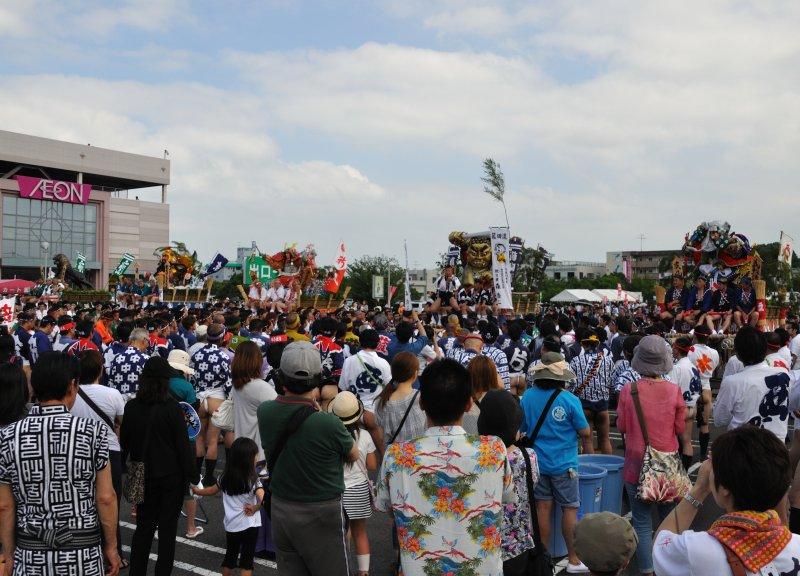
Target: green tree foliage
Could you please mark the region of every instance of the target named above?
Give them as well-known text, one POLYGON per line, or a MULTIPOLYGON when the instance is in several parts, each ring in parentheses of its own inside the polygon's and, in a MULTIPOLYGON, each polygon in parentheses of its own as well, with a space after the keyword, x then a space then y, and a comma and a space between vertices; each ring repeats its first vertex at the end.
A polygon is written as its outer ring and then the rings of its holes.
POLYGON ((242 297, 236 286, 243 284, 243 273, 236 273, 228 280, 223 282, 215 281, 212 287, 212 295, 216 298, 229 298, 233 299, 242 297))
POLYGON ((535 291, 542 286, 546 278, 545 274, 539 269, 544 255, 537 248, 527 247, 523 247, 521 256, 521 260, 517 267, 513 283, 513 290, 519 292, 528 292, 535 291))
POLYGON ((546 278, 541 283, 540 301, 546 302, 564 289, 616 289, 619 282, 623 290, 633 292, 640 292, 647 303, 653 300, 655 282, 651 280, 635 278, 629 283, 622 274, 609 274, 594 278, 557 280, 546 278))
MULTIPOLYGON (((384 277, 385 291, 389 289, 386 282, 387 274, 391 270, 391 285, 398 287, 392 302, 403 302, 405 270, 400 265, 396 259, 381 255, 376 256, 364 256, 356 259, 348 265, 343 287, 350 287, 349 297, 359 301, 365 300, 372 304, 385 304, 386 300, 386 291, 383 297, 379 302, 372 298, 372 275, 379 275, 384 277)), ((412 299, 418 299, 421 295, 412 287, 412 299)))

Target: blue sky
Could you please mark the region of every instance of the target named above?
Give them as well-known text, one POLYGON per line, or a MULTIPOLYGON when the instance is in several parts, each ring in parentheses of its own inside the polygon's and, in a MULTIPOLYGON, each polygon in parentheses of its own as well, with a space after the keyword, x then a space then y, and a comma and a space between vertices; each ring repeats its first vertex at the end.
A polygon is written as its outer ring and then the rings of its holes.
POLYGON ((606 251, 638 248, 638 234, 647 235, 646 248, 679 247, 684 233, 704 220, 724 219, 757 242, 775 241, 781 228, 800 239, 796 195, 800 138, 800 6, 795 2, 627 2, 611 0, 551 2, 440 0, 190 2, 186 0, 95 2, 79 0, 7 0, 0 5, 0 128, 153 155, 168 148, 172 162, 171 221, 173 239, 185 241, 205 258, 255 239, 265 252, 291 242, 316 244, 323 264, 333 257, 336 242, 343 237, 352 256, 380 253, 399 256, 407 237, 411 262, 433 264, 451 230, 477 231, 503 222, 502 208, 481 192, 481 160, 493 156, 506 173, 511 228, 531 245, 543 244, 561 259, 604 260, 606 251))

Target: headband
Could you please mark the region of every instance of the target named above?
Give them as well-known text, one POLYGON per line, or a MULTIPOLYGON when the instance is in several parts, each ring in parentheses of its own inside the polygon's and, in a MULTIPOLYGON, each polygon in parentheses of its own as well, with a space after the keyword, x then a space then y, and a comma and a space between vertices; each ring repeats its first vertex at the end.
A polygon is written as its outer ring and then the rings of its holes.
POLYGON ((73 322, 69 322, 60 327, 61 332, 62 331, 66 331, 67 332, 75 328, 76 324, 73 322))
POLYGON ((227 329, 223 327, 223 329, 221 333, 217 336, 215 336, 207 335, 207 340, 210 341, 219 341, 223 339, 227 333, 227 329))

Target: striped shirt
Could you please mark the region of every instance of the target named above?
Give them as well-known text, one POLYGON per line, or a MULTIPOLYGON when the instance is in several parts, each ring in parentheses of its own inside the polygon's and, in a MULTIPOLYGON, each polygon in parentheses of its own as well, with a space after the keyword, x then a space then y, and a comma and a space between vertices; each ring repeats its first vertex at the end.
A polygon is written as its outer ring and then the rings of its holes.
POLYGON ((595 402, 609 399, 610 391, 613 385, 612 375, 614 363, 610 355, 603 351, 587 351, 584 354, 576 357, 570 362, 570 368, 576 375, 576 379, 569 384, 568 389, 577 393, 579 398, 595 402))

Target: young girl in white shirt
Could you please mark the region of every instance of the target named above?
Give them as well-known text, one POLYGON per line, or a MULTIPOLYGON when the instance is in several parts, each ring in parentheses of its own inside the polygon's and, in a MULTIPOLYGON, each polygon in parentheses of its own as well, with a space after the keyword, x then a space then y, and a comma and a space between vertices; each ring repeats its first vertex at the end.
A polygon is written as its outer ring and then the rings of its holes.
POLYGON ((368 518, 372 516, 373 496, 367 470, 376 470, 378 466, 376 454, 376 447, 369 433, 363 428, 362 419, 364 408, 359 398, 349 391, 341 391, 329 404, 328 411, 339 417, 358 445, 360 457, 357 461, 345 465, 344 470, 345 491, 342 496, 342 505, 349 520, 351 536, 355 542, 358 569, 357 576, 368 576, 370 561, 370 548, 366 524, 368 518))
POLYGON ((261 524, 260 509, 264 496, 264 490, 258 480, 256 469, 256 462, 258 458, 258 446, 251 438, 241 437, 235 440, 228 451, 224 472, 215 485, 204 488, 192 488, 195 494, 203 496, 214 495, 222 491, 224 514, 224 526, 226 533, 226 553, 222 565, 222 576, 231 576, 238 565, 241 576, 252 576, 257 535, 261 524))

